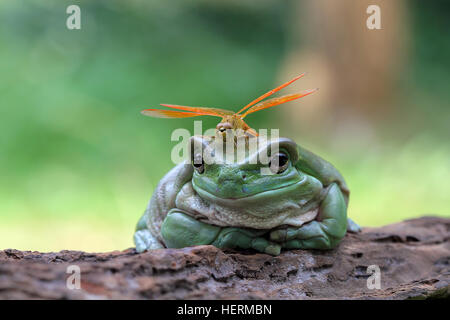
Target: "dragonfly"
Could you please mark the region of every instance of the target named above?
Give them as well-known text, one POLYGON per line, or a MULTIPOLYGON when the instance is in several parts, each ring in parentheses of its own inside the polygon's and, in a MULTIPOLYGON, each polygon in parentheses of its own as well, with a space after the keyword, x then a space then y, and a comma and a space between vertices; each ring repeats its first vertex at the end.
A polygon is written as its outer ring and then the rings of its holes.
POLYGON ((203 116, 212 116, 223 118, 216 126, 216 132, 224 134, 228 130, 242 130, 245 134, 258 137, 258 133, 247 124, 244 119, 247 115, 291 101, 301 98, 316 92, 319 88, 311 89, 298 93, 290 94, 269 99, 265 99, 303 77, 306 73, 302 73, 289 81, 269 91, 255 99, 236 112, 229 110, 217 108, 184 106, 168 104, 160 104, 161 106, 178 110, 150 109, 141 110, 142 115, 158 118, 183 118, 203 116))

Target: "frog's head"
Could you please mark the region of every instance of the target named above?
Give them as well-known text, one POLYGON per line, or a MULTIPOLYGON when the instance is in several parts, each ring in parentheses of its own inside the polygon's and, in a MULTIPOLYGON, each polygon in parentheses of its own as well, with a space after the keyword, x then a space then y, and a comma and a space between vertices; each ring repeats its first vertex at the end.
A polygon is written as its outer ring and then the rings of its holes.
POLYGON ((245 145, 244 152, 240 157, 235 143, 233 148, 235 155, 232 160, 218 155, 218 150, 223 150, 226 146, 217 147, 217 139, 211 138, 207 139, 203 136, 193 136, 191 140, 191 159, 194 170, 192 181, 193 189, 203 198, 216 201, 221 200, 232 200, 267 197, 271 198, 283 194, 285 189, 304 180, 305 176, 294 167, 298 159, 298 151, 296 143, 286 138, 281 138, 274 140, 266 140, 259 138, 250 139, 245 145), (202 148, 198 148, 199 144, 202 148))

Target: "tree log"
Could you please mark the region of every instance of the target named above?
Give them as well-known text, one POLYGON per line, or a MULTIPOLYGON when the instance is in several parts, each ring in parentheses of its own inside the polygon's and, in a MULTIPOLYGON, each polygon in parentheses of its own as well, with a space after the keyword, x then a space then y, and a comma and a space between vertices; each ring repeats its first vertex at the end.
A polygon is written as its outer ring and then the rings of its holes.
POLYGON ((364 228, 360 234, 348 234, 336 249, 327 251, 309 250, 297 250, 285 251, 277 257, 248 251, 221 250, 211 246, 202 246, 179 249, 161 249, 139 254, 133 249, 104 253, 90 253, 66 250, 56 253, 44 253, 9 249, 0 252, 0 299, 233 299, 416 299, 450 298, 450 218, 424 217, 376 228, 364 228), (80 268, 80 289, 72 289, 66 284, 76 284, 67 268, 73 264, 80 268), (375 274, 368 272, 368 267, 376 265, 380 271, 380 289, 373 288, 375 274))

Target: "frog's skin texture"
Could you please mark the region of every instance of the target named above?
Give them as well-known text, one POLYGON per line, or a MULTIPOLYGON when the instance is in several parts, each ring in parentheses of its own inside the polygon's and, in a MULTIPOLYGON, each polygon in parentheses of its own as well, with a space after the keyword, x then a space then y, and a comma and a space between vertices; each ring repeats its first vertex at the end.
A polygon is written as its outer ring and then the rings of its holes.
MULTIPOLYGON (((279 150, 289 157, 289 161, 284 171, 269 175, 261 173, 261 168, 269 166, 249 161, 254 157, 269 151, 273 141, 262 143, 253 153, 249 152, 243 161, 204 164, 202 173, 189 162, 180 163, 164 176, 158 185, 144 214, 137 224, 134 240, 138 252, 161 248, 180 248, 190 246, 210 244, 220 248, 254 249, 258 251, 278 256, 282 248, 291 249, 330 249, 336 246, 345 235, 347 230, 357 232, 360 228, 353 222, 347 220, 347 210, 349 191, 343 177, 331 164, 286 138, 277 139, 279 150)), ((195 136, 191 140, 204 142, 203 137, 195 136)))

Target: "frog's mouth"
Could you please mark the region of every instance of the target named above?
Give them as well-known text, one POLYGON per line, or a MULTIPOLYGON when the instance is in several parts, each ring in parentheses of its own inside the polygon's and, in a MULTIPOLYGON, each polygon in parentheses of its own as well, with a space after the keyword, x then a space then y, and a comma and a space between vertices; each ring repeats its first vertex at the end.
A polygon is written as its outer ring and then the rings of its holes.
POLYGON ((194 181, 192 181, 193 188, 201 198, 217 204, 234 207, 239 207, 252 204, 260 204, 264 202, 272 201, 275 199, 279 199, 288 197, 292 193, 297 192, 299 186, 305 183, 308 178, 304 177, 300 180, 287 185, 281 186, 281 187, 263 191, 256 193, 239 197, 222 198, 208 191, 207 191, 196 185, 194 181))

